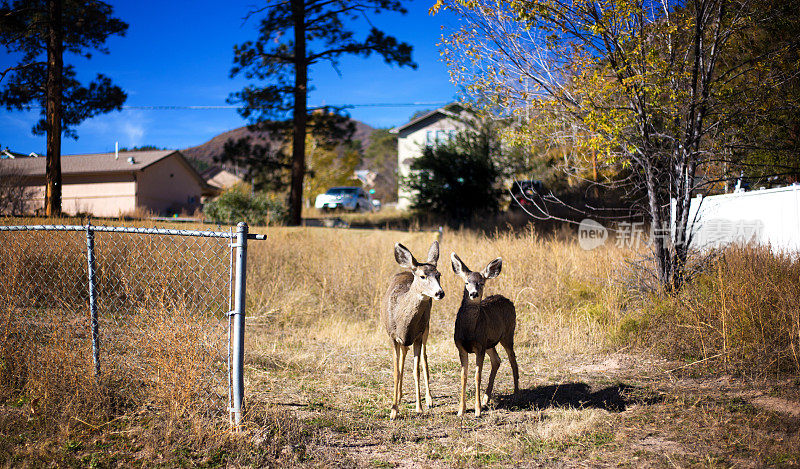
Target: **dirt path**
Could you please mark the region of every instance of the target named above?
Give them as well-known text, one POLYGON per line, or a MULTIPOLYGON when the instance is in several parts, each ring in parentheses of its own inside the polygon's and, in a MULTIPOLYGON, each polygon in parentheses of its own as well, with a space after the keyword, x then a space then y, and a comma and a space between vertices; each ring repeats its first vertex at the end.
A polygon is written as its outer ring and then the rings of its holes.
POLYGON ((687 375, 688 369, 666 372, 676 366, 661 360, 633 354, 542 355, 536 348, 518 349, 522 390, 512 396, 510 371, 505 359, 498 373, 495 398, 481 418, 475 418, 470 405, 464 418, 455 416, 458 394, 458 367, 455 350, 447 341, 430 343, 431 381, 434 405, 421 414, 415 413, 410 359, 406 364, 403 406, 399 420, 388 421, 391 379, 389 350, 379 334, 368 334, 360 343, 343 346, 328 338, 292 336, 291 340, 258 345, 263 352, 249 359, 248 389, 257 389, 249 398, 292 413, 316 429, 311 459, 314 464, 368 467, 540 466, 577 467, 629 466, 633 467, 696 466, 729 467, 800 466, 800 381, 753 383, 726 377, 694 378, 687 375))

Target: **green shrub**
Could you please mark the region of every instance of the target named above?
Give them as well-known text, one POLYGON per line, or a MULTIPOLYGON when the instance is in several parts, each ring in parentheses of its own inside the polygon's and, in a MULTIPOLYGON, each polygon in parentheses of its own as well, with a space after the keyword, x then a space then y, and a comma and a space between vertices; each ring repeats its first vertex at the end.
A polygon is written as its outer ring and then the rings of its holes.
POLYGON ((262 192, 253 193, 248 185, 238 185, 220 194, 218 198, 205 204, 204 213, 206 220, 224 224, 233 224, 244 221, 251 225, 259 225, 264 226, 284 223, 287 212, 286 204, 279 196, 262 192))

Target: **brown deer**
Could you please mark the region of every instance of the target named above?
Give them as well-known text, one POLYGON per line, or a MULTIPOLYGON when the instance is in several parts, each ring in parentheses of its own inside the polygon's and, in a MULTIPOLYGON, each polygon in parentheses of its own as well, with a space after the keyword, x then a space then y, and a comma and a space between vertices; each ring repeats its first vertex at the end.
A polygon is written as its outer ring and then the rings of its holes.
POLYGON ((389 419, 395 419, 399 411, 399 405, 402 395, 403 369, 408 348, 413 345, 414 360, 413 364, 416 392, 416 411, 421 412, 419 375, 421 355, 426 391, 426 403, 429 408, 433 402, 429 388, 429 374, 426 348, 429 331, 429 323, 432 298, 439 300, 445 296, 440 283, 440 275, 436 267, 439 255, 439 244, 435 240, 429 248, 427 262, 419 263, 407 248, 398 243, 394 248, 395 259, 398 264, 410 270, 398 273, 393 276, 384 298, 384 307, 381 311, 381 318, 392 343, 394 360, 393 365, 394 386, 393 401, 389 419))
POLYGON ((462 300, 456 317, 454 339, 459 355, 461 366, 461 391, 458 412, 459 417, 464 414, 466 406, 465 399, 469 353, 475 353, 476 363, 475 385, 476 389, 475 412, 476 417, 480 416, 482 407, 488 403, 492 392, 495 376, 501 361, 495 348, 499 342, 504 348, 512 369, 515 395, 519 390, 519 374, 513 345, 516 322, 515 306, 510 300, 500 295, 492 295, 482 300, 485 281, 498 276, 501 271, 502 259, 498 258, 490 262, 482 272, 471 272, 455 253, 451 253, 452 270, 463 279, 465 283, 462 300), (481 399, 481 378, 484 356, 487 352, 491 361, 491 370, 485 396, 481 399))

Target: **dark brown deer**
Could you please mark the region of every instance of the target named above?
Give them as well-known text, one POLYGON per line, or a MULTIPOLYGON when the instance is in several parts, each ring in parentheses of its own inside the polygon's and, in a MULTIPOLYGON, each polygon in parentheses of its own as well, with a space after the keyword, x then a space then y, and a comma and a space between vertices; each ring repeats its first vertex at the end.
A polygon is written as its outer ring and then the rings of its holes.
POLYGON ((384 298, 384 307, 381 311, 381 317, 392 343, 394 360, 393 364, 394 388, 390 419, 395 419, 399 411, 399 404, 402 394, 403 369, 408 348, 413 345, 414 360, 413 364, 416 392, 416 411, 421 412, 419 375, 421 358, 426 390, 426 403, 429 408, 432 402, 429 386, 429 374, 426 348, 429 331, 429 321, 433 297, 438 300, 445 296, 440 283, 440 275, 436 267, 439 255, 439 244, 435 240, 429 249, 427 261, 420 264, 405 246, 399 243, 394 246, 395 259, 399 265, 410 270, 399 273, 393 276, 384 298))
POLYGON ((461 305, 456 316, 454 339, 459 355, 461 366, 461 391, 458 412, 459 417, 464 414, 466 406, 465 399, 469 353, 475 353, 476 364, 475 385, 476 389, 475 412, 476 417, 480 416, 482 407, 488 403, 492 392, 495 376, 501 361, 495 348, 499 342, 506 351, 512 370, 515 395, 519 390, 519 376, 515 353, 513 347, 516 319, 515 306, 510 300, 500 295, 492 295, 482 300, 485 281, 498 276, 501 271, 502 259, 498 258, 490 262, 482 272, 472 272, 455 253, 451 253, 452 270, 463 279, 465 283, 461 305), (481 399, 481 379, 484 356, 487 352, 491 361, 491 370, 485 396, 481 399))

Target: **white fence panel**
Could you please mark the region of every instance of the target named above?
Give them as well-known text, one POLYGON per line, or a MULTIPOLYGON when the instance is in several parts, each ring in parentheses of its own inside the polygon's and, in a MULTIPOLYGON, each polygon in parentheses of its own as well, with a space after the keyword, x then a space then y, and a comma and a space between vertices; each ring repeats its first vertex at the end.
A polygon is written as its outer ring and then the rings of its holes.
POLYGON ((716 248, 731 243, 746 243, 769 244, 775 252, 800 252, 800 183, 786 187, 703 197, 699 196, 691 200, 689 220, 693 236, 692 247, 700 249, 716 248))

